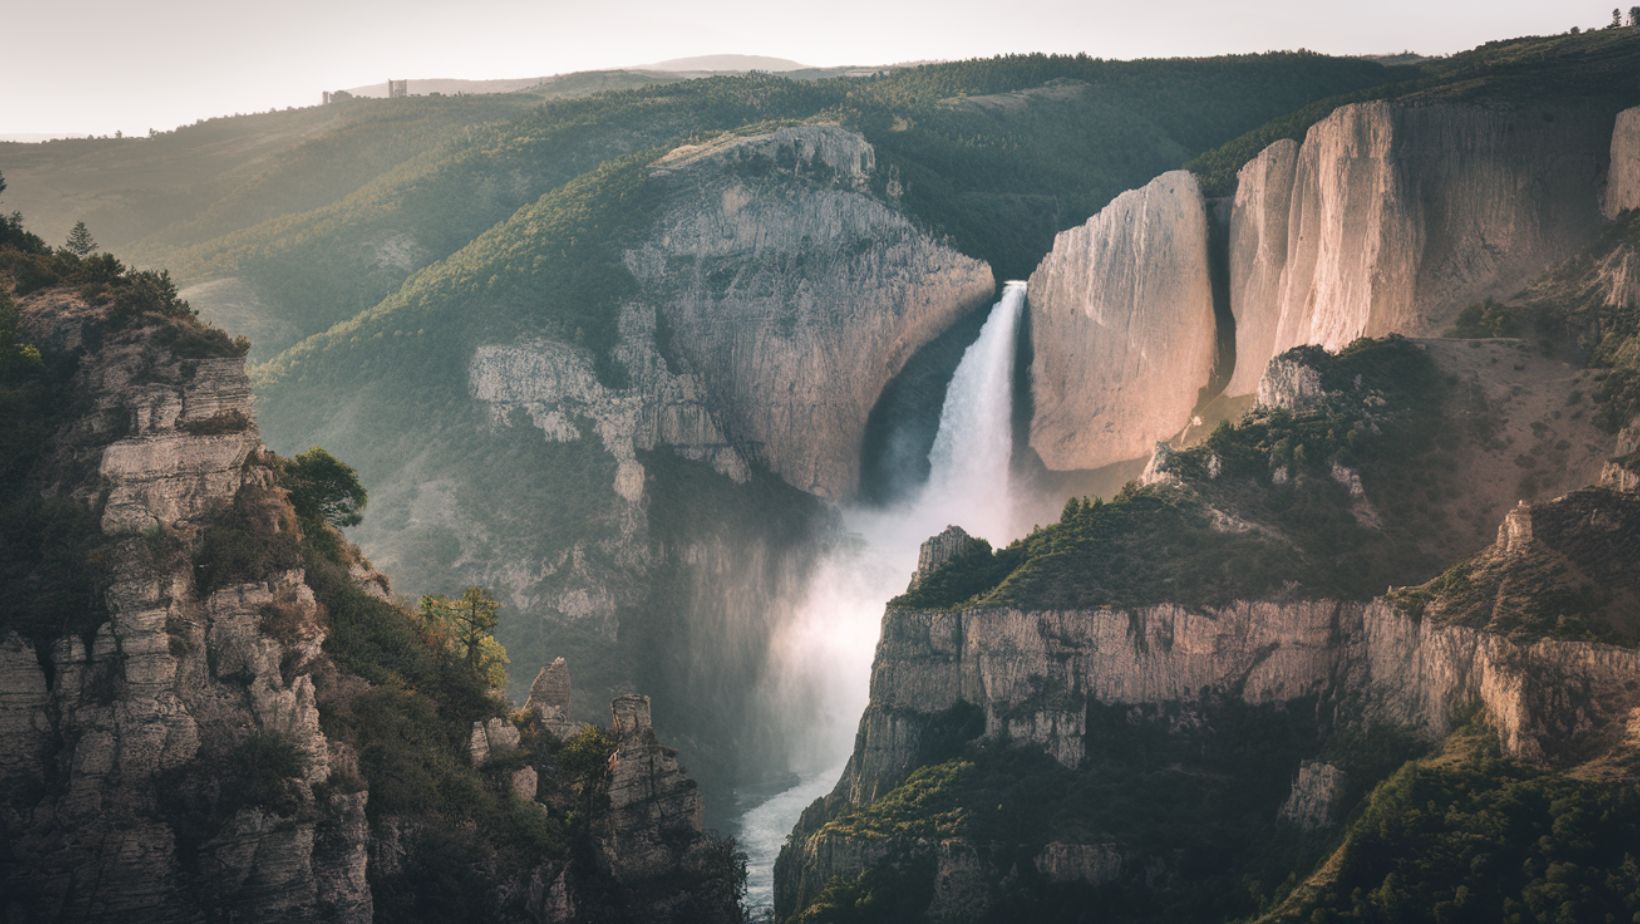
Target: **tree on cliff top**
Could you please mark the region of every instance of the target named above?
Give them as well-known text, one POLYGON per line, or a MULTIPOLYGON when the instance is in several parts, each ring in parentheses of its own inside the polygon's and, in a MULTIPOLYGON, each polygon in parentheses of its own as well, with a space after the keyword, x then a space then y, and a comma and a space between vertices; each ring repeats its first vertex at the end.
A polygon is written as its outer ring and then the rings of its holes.
POLYGON ((319 447, 313 447, 285 463, 283 482, 290 493, 292 503, 300 517, 312 520, 321 520, 337 527, 355 526, 362 522, 362 512, 367 502, 367 494, 354 469, 319 447))
POLYGON ((92 237, 84 221, 77 221, 71 230, 65 243, 65 249, 79 257, 84 257, 88 256, 98 249, 98 245, 92 237))
POLYGON ((420 609, 428 628, 436 634, 447 636, 469 665, 481 674, 493 688, 505 685, 508 658, 505 649, 492 637, 499 620, 500 603, 484 588, 469 585, 457 599, 439 595, 426 595, 421 598, 420 609))

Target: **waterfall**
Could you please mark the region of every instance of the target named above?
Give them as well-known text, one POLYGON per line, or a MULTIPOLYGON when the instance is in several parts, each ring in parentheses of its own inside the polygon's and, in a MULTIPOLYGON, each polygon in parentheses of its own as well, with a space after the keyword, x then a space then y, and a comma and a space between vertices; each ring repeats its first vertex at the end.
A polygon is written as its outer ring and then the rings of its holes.
POLYGON ((1008 282, 974 343, 964 352, 947 389, 930 460, 929 480, 907 500, 886 509, 845 509, 843 516, 849 541, 825 554, 795 611, 771 643, 768 694, 788 730, 790 764, 802 782, 749 809, 742 817, 738 838, 749 859, 748 906, 755 912, 772 907, 772 868, 774 859, 802 809, 833 786, 852 750, 855 731, 867 701, 871 665, 885 602, 907 589, 921 542, 954 523, 1000 547, 1018 536, 1010 484, 1014 361, 1026 290, 1024 282, 1008 282))

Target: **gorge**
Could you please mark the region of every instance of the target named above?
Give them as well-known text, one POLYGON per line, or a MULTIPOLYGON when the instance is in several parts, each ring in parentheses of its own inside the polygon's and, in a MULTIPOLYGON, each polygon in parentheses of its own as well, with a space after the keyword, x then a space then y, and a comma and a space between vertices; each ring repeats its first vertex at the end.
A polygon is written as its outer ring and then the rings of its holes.
POLYGON ((791 616, 772 640, 769 696, 777 703, 781 725, 794 739, 792 768, 803 782, 746 811, 736 835, 750 852, 748 907, 755 912, 772 909, 774 859, 802 808, 835 780, 853 744, 855 721, 864 707, 883 603, 901 591, 907 576, 918 568, 917 553, 924 537, 942 529, 951 517, 960 517, 971 531, 1001 546, 1021 532, 1011 489, 1014 366, 1027 292, 1023 282, 1008 282, 973 343, 967 347, 945 391, 925 482, 910 489, 909 496, 880 507, 857 507, 844 512, 845 537, 823 555, 791 616))
POLYGON ((0 633, 0 918, 628 922, 1626 920, 1640 909, 1632 845, 1640 835, 1640 506, 1640 28, 1502 41, 1413 62, 1292 53, 1130 62, 1048 54, 920 64, 853 74, 648 77, 583 96, 361 99, 47 151, 0 143, 0 168, 49 228, 86 202, 147 272, 103 252, 52 246, 0 215, 0 575, 13 590, 0 633), (144 189, 141 215, 113 195, 122 176, 144 189), (198 190, 155 172, 182 163, 199 174, 198 190))

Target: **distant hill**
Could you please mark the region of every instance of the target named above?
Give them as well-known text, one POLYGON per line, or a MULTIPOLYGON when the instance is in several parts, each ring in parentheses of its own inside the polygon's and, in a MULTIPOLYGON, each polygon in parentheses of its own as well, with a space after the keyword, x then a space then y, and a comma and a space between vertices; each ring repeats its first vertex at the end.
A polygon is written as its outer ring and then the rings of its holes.
MULTIPOLYGON (((409 95, 497 94, 530 91, 553 97, 573 94, 541 91, 574 87, 576 92, 597 92, 656 84, 688 76, 703 76, 753 71, 793 74, 800 71, 799 78, 811 75, 840 76, 855 72, 870 73, 878 68, 816 68, 791 60, 768 56, 727 54, 679 58, 632 68, 586 71, 529 77, 485 79, 464 79, 446 78, 408 79, 409 95)), ((344 90, 352 96, 366 98, 388 98, 388 88, 385 80, 344 90)))
MULTIPOLYGON (((444 78, 408 79, 408 91, 411 96, 502 94, 525 92, 546 98, 562 98, 616 90, 640 88, 694 76, 675 73, 661 73, 632 70, 600 70, 531 77, 470 80, 444 78)), ((356 97, 379 99, 387 98, 387 82, 383 81, 375 84, 348 89, 348 93, 356 97)))
MULTIPOLYGON (((449 78, 409 79, 409 92, 413 95, 430 95, 436 93, 447 95, 509 93, 531 88, 553 78, 543 76, 490 79, 455 79, 449 78)), ((383 80, 372 84, 344 89, 351 96, 369 98, 388 98, 387 80, 383 80)))
POLYGON ((697 72, 701 71, 722 72, 740 72, 756 70, 774 73, 811 69, 808 65, 787 59, 758 55, 718 54, 678 58, 643 66, 644 70, 697 72))

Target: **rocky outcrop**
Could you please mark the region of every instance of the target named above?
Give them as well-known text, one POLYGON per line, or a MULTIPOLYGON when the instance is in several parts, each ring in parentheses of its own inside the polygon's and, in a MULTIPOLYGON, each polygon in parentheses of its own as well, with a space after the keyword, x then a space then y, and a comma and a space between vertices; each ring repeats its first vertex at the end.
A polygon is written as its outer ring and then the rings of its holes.
POLYGON ((1628 492, 1640 491, 1640 421, 1621 429, 1618 436, 1615 455, 1604 465, 1599 479, 1601 484, 1619 491, 1628 492))
MULTIPOLYGON (((397 628, 395 658, 437 658, 442 641, 417 636, 424 623, 395 604, 388 581, 336 533, 337 557, 316 559, 302 531, 330 527, 299 518, 280 480, 284 465, 259 442, 238 347, 182 315, 128 315, 56 290, 22 304, 23 333, 74 375, 61 389, 51 437, 29 475, 29 488, 84 513, 89 536, 75 538, 81 580, 95 593, 58 596, 64 625, 6 617, 0 628, 0 912, 6 920, 367 921, 423 899, 420 871, 447 860, 452 838, 485 855, 447 888, 485 919, 567 921, 589 913, 603 920, 738 921, 730 848, 704 836, 699 789, 655 738, 646 697, 624 696, 613 705, 616 746, 605 773, 566 774, 559 739, 583 726, 569 719, 570 677, 562 658, 540 671, 523 717, 508 719, 477 680, 457 706, 436 698, 447 686, 419 691, 422 723, 446 706, 473 720, 465 754, 436 727, 427 746, 380 747, 359 707, 374 697, 411 695, 376 663, 370 683, 344 666, 357 649, 325 647, 330 626, 344 619, 397 628), (451 807, 383 797, 367 821, 369 791, 386 779, 418 778, 424 795, 458 778, 465 799, 518 816, 500 835, 452 815, 451 807), (574 831, 569 846, 515 834, 531 825, 574 831), (465 757, 474 770, 393 765, 465 757)), ((62 580, 37 568, 25 584, 62 580)))
MULTIPOLYGON (((711 737, 723 762, 748 740, 723 741, 726 729, 752 737, 768 727, 752 685, 725 694, 724 679, 756 676, 776 599, 797 591, 814 559, 808 533, 829 527, 819 497, 843 499, 854 495, 867 420, 883 389, 914 352, 995 295, 989 270, 914 227, 890 197, 879 196, 874 150, 860 136, 832 125, 804 125, 682 147, 656 162, 645 181, 643 228, 621 258, 637 283, 620 308, 616 342, 600 350, 536 335, 480 343, 466 360, 466 390, 487 415, 497 441, 514 445, 548 439, 546 456, 574 460, 534 476, 553 529, 513 528, 472 498, 487 491, 441 462, 408 461, 371 491, 382 502, 411 512, 403 521, 365 525, 360 537, 382 563, 421 572, 430 547, 461 550, 453 567, 473 582, 494 587, 523 618, 566 629, 567 643, 539 648, 541 632, 520 628, 507 640, 516 654, 534 660, 569 654, 589 705, 640 681, 669 702, 728 697, 724 709, 687 711, 688 734, 711 737), (650 640, 623 651, 660 651, 675 645, 698 645, 683 671, 604 656, 611 646, 640 634, 650 640)), ((714 764, 703 754, 695 769, 711 778, 714 764)))
POLYGON ((1275 410, 1279 409, 1297 413, 1313 410, 1324 405, 1328 397, 1318 370, 1300 355, 1281 355, 1271 360, 1257 384, 1256 403, 1259 408, 1275 410))
POLYGON ((470 761, 476 767, 482 767, 495 756, 503 755, 516 749, 520 743, 521 735, 519 729, 501 717, 492 717, 484 721, 475 721, 472 725, 468 747, 470 761))
POLYGON ((1183 428, 1212 370, 1215 348, 1214 302, 1209 274, 1207 208, 1194 176, 1174 170, 1139 190, 1123 193, 1082 226, 1062 232, 1029 281, 1033 355, 1030 445, 1051 470, 1088 469, 1144 455, 1156 442, 1183 428))
MULTIPOLYGON (((1161 605, 1040 611, 985 607, 939 611, 889 607, 873 666, 870 698, 849 763, 835 791, 806 811, 779 866, 783 908, 800 909, 832 875, 852 876, 875 859, 928 846, 854 836, 826 822, 875 802, 905 780, 960 708, 978 708, 985 739, 1041 751, 1069 770, 1086 769, 1100 739, 1090 717, 1112 706, 1125 713, 1173 709, 1186 726, 1230 702, 1259 709, 1319 711, 1334 728, 1396 728, 1428 741, 1440 740, 1478 710, 1488 717, 1504 753, 1523 761, 1563 766, 1623 747, 1640 708, 1640 649, 1606 644, 1505 634, 1389 597, 1360 602, 1319 599, 1240 601, 1222 606, 1161 605)), ((1303 830, 1324 827, 1338 819, 1345 777, 1335 764, 1294 760, 1294 785, 1278 815, 1303 830)), ((1630 513, 1606 508, 1598 491, 1556 505, 1557 542, 1589 541, 1604 549, 1630 513)), ((1039 869, 1085 868, 1093 884, 1117 874, 1126 862, 1118 846, 1107 850, 1056 848, 1036 860, 1039 869)), ((1493 545, 1479 559, 1506 563, 1535 553, 1534 510, 1523 505, 1506 518, 1493 545)))
POLYGON ((1322 761, 1306 760, 1300 764, 1288 797, 1279 811, 1279 819, 1307 831, 1319 830, 1329 827, 1336 821, 1345 780, 1343 771, 1336 765, 1322 761))
POLYGON ((641 285, 640 302, 660 308, 670 334, 670 354, 703 382, 726 434, 798 489, 834 499, 854 493, 866 417, 886 384, 914 352, 968 311, 988 302, 996 287, 988 268, 919 232, 902 213, 870 194, 875 154, 861 136, 832 125, 803 125, 677 149, 656 164, 650 183, 664 204, 647 238, 625 255, 627 265, 641 285))
POLYGON ((524 707, 538 716, 547 731, 560 739, 567 738, 584 726, 571 718, 572 700, 572 688, 570 671, 564 658, 559 657, 541 670, 533 681, 524 707))
POLYGON ((1618 112, 1611 140, 1610 159, 1604 202, 1604 214, 1609 218, 1615 218, 1625 210, 1640 209, 1640 106, 1618 112))
POLYGON ((709 896, 695 896, 698 906, 713 912, 697 919, 679 910, 691 898, 665 886, 667 882, 699 872, 709 851, 704 836, 704 805, 697 785, 679 765, 676 750, 660 745, 653 729, 649 697, 638 694, 623 694, 612 701, 610 732, 617 742, 609 761, 608 793, 609 813, 597 829, 599 864, 630 898, 626 903, 635 920, 737 920, 732 899, 714 906, 709 896))
POLYGON ((687 458, 704 461, 739 484, 749 479, 746 460, 728 441, 710 408, 704 384, 694 375, 673 373, 655 348, 656 310, 629 305, 621 314, 621 344, 616 352, 631 384, 614 389, 599 382, 591 351, 548 339, 479 346, 469 364, 469 385, 472 396, 485 405, 496 423, 505 423, 515 411, 521 411, 553 442, 580 441, 586 425, 617 463, 609 491, 628 504, 640 504, 644 498, 645 471, 636 453, 666 447, 687 458))
POLYGON ((1236 365, 1227 393, 1251 394, 1268 360, 1293 346, 1315 343, 1334 350, 1359 337, 1398 333, 1421 336, 1441 332, 1460 309, 1489 296, 1509 294, 1590 242, 1600 226, 1600 195, 1609 149, 1616 147, 1609 115, 1596 110, 1481 107, 1476 105, 1373 102, 1343 106, 1309 129, 1302 145, 1279 141, 1241 169, 1231 222, 1230 306, 1236 322, 1236 365))
POLYGON ((48 351, 75 351, 80 358, 63 407, 74 409, 53 437, 40 489, 95 513, 106 580, 100 619, 88 633, 26 641, 15 633, 0 639, 0 768, 8 781, 0 817, 6 843, 0 904, 11 919, 193 921, 218 913, 247 921, 370 920, 373 901, 365 879, 365 793, 345 783, 350 753, 321 730, 312 674, 327 632, 301 570, 277 570, 260 579, 200 585, 191 556, 207 526, 224 513, 263 518, 274 533, 294 529, 251 419, 250 391, 241 359, 212 350, 192 357, 170 347, 166 325, 111 324, 105 308, 51 294, 23 303, 22 330, 48 351), (247 785, 237 777, 258 753, 288 756, 277 799, 262 791, 213 801, 222 817, 202 818, 198 785, 223 794, 247 785))
POLYGON ((908 589, 913 591, 928 577, 948 562, 977 548, 979 543, 959 527, 953 525, 922 543, 919 548, 917 565, 908 589))

